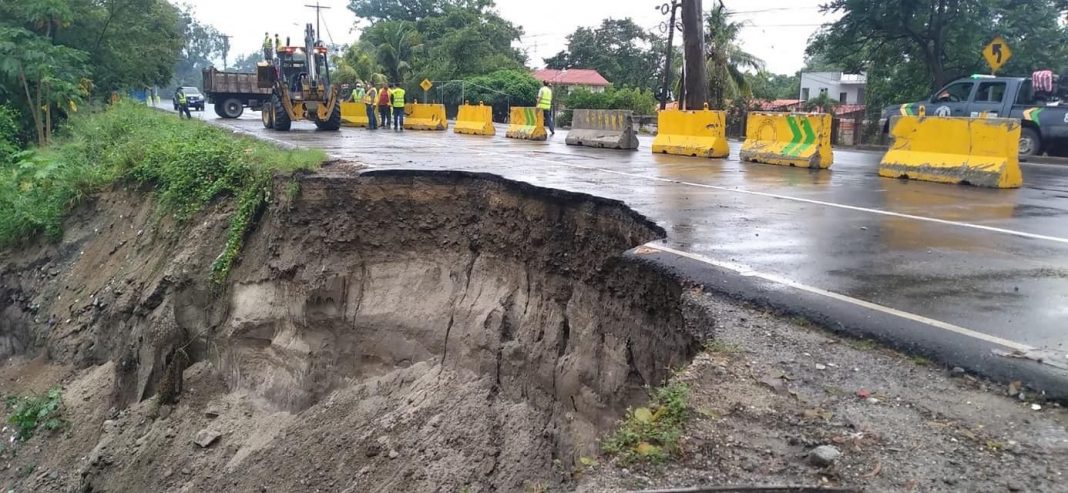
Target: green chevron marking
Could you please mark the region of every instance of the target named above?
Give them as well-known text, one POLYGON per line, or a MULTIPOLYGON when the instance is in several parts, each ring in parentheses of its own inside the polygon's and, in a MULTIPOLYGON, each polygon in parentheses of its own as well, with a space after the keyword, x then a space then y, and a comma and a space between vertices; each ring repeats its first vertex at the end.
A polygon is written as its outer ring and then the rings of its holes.
POLYGON ((801 141, 802 135, 801 131, 796 122, 793 115, 787 115, 786 119, 792 134, 790 144, 785 147, 783 151, 784 155, 792 155, 793 149, 799 145, 801 141))

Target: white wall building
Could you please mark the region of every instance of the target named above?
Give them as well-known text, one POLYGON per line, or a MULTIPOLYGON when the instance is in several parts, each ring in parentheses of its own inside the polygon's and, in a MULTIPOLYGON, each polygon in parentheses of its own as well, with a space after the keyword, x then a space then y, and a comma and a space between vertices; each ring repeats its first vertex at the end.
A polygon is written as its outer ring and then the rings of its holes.
POLYGON ((802 72, 800 84, 801 88, 799 98, 806 101, 817 97, 822 93, 827 93, 830 98, 843 104, 865 105, 866 101, 865 87, 866 83, 866 74, 847 74, 840 72, 802 72))

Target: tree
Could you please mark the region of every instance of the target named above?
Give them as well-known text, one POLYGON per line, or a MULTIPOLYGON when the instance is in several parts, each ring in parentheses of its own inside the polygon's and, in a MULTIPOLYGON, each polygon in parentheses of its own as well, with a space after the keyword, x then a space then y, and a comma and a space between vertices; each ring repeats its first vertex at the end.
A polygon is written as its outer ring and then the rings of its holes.
POLYGON ((367 19, 373 24, 382 21, 403 21, 416 22, 430 17, 443 15, 447 9, 451 7, 482 13, 494 8, 494 1, 490 0, 350 0, 348 8, 361 18, 367 19))
POLYGON ((524 54, 511 45, 521 37, 522 29, 500 17, 494 10, 493 0, 398 1, 394 0, 353 0, 348 7, 362 17, 370 19, 373 23, 362 31, 359 43, 347 48, 336 62, 342 77, 366 79, 382 74, 392 82, 408 85, 414 91, 416 82, 425 78, 433 80, 455 80, 505 69, 521 69, 525 60, 524 54))
POLYGON ((823 12, 840 16, 838 20, 824 27, 814 38, 808 49, 810 56, 821 55, 831 60, 839 60, 846 70, 876 72, 877 77, 893 75, 902 76, 921 75, 923 80, 899 80, 898 83, 916 87, 922 82, 927 94, 954 78, 976 72, 986 72, 978 51, 997 33, 1003 34, 1016 54, 1005 70, 1025 73, 1032 69, 1064 63, 1068 54, 1068 31, 1058 22, 1065 7, 1063 0, 911 0, 907 2, 880 2, 872 0, 834 0, 823 7, 823 12))
POLYGON ((747 84, 752 92, 752 97, 755 99, 765 100, 786 99, 796 99, 800 91, 800 78, 798 74, 790 75, 772 73, 762 70, 755 73, 745 73, 747 84))
POLYGON ((749 69, 760 71, 764 69, 764 62, 755 56, 744 51, 738 44, 738 35, 745 24, 730 20, 731 13, 721 3, 709 13, 706 20, 706 65, 709 81, 710 106, 717 108, 724 108, 728 100, 752 98, 753 94, 744 70, 749 69))
POLYGON ((21 87, 25 105, 31 115, 38 146, 49 143, 53 126, 53 112, 67 106, 73 109, 86 93, 84 85, 80 84, 86 57, 86 53, 64 46, 55 44, 55 38, 60 30, 70 25, 74 13, 65 2, 54 0, 38 0, 21 4, 22 9, 6 12, 21 16, 22 24, 33 27, 29 29, 0 26, 0 73, 9 87, 21 87))
POLYGON ((651 90, 657 89, 661 74, 661 52, 651 49, 656 38, 645 31, 630 18, 620 19, 606 18, 598 28, 581 27, 568 36, 567 48, 551 57, 544 59, 547 67, 555 69, 578 68, 586 68, 595 69, 613 84, 651 90))
POLYGON ((263 60, 263 53, 259 51, 237 57, 230 68, 231 71, 251 73, 256 72, 256 68, 258 63, 263 60))
POLYGON ((228 43, 225 37, 212 26, 200 23, 193 16, 192 12, 186 10, 181 13, 181 24, 184 28, 183 37, 185 44, 181 49, 177 63, 174 70, 174 86, 199 86, 202 76, 202 70, 214 65, 212 60, 221 56, 228 47, 228 43))
POLYGON ((362 34, 361 41, 374 46, 376 61, 390 81, 396 83, 403 82, 411 69, 411 62, 414 51, 422 48, 420 38, 414 24, 408 21, 391 21, 378 22, 362 34))
POLYGON ((508 69, 522 69, 526 56, 511 45, 522 36, 522 29, 502 18, 494 12, 481 8, 462 7, 446 5, 442 14, 428 17, 417 22, 416 27, 426 47, 421 56, 416 56, 415 69, 424 77, 440 80, 458 79, 508 69))

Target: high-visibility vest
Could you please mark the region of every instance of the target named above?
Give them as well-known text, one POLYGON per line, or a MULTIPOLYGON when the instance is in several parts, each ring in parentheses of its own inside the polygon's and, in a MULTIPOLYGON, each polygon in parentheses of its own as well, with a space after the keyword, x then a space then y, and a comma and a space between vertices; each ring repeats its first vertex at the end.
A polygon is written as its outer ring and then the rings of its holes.
POLYGON ((282 47, 282 45, 281 41, 279 37, 276 37, 274 42, 275 48, 276 51, 282 47))
POLYGON ((390 103, 390 93, 388 89, 384 88, 379 91, 377 96, 378 102, 377 100, 379 106, 388 106, 390 103))
POLYGON ((351 102, 356 102, 361 101, 364 97, 364 90, 361 86, 361 88, 354 89, 351 96, 351 102))
POLYGON ((271 49, 272 44, 269 36, 265 36, 265 38, 263 44, 263 49, 267 50, 271 49))
POLYGON ((185 94, 183 92, 179 91, 177 95, 177 98, 179 105, 186 105, 187 103, 187 98, 185 94))
POLYGON ((373 88, 368 89, 363 96, 362 101, 365 104, 373 105, 375 101, 377 94, 377 90, 373 88))
POLYGON ((544 86, 539 90, 537 98, 538 100, 537 104, 537 108, 545 110, 551 109, 552 95, 551 89, 547 86, 544 86))
POLYGON ((405 100, 404 102, 405 94, 405 90, 402 88, 398 88, 392 91, 393 101, 393 106, 401 108, 405 106, 405 100))

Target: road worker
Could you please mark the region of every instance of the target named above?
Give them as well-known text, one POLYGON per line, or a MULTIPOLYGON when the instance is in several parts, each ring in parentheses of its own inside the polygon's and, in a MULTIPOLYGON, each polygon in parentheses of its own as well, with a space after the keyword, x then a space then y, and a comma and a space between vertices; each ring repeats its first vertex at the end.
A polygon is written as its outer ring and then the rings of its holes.
POLYGON ((551 135, 555 134, 551 108, 553 94, 548 81, 543 81, 543 87, 538 90, 537 97, 537 108, 542 110, 544 115, 544 123, 551 135))
POLYGON ((394 122, 394 131, 403 131, 405 101, 405 91, 403 87, 397 86, 391 91, 392 107, 394 122))
POLYGON ((275 53, 279 52, 283 46, 280 39, 279 35, 276 33, 274 36, 274 45, 275 53))
POLYGON ((274 52, 269 33, 265 31, 265 37, 262 45, 264 60, 269 62, 273 57, 273 52, 274 52))
POLYGON ((377 104, 382 128, 390 129, 391 120, 391 107, 390 86, 387 82, 383 82, 380 86, 377 96, 377 104))
POLYGON ((361 101, 364 105, 368 120, 368 130, 376 130, 378 126, 376 121, 375 108, 375 104, 378 92, 370 81, 367 84, 367 88, 362 97, 361 101))
POLYGON ((176 96, 179 107, 179 116, 181 120, 183 113, 190 119, 192 118, 189 110, 187 97, 182 90, 180 86, 176 91, 176 96))

